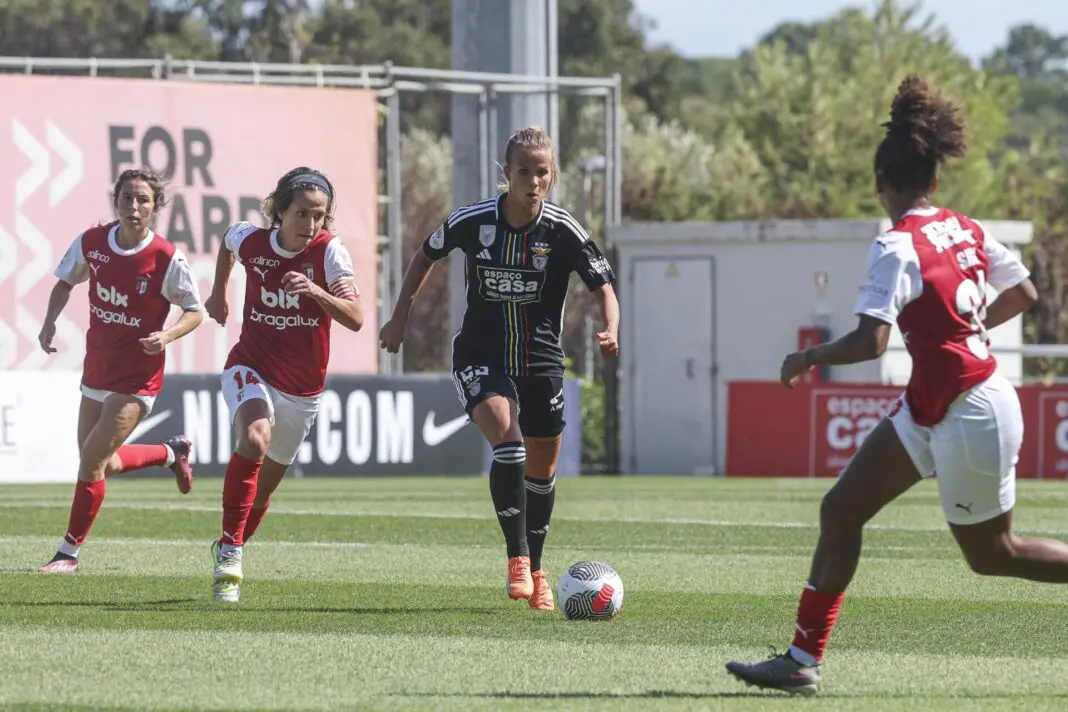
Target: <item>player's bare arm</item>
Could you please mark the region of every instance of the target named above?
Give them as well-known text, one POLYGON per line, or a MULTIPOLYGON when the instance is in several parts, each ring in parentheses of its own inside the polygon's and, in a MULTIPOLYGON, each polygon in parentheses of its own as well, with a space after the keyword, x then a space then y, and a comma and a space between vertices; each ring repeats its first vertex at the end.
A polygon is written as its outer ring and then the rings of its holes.
POLYGON ((50 294, 46 316, 38 337, 41 348, 47 353, 54 353, 58 350, 51 346, 55 333, 55 322, 58 317, 68 302, 73 286, 60 278, 55 284, 50 294))
POLYGON ((617 358, 619 352, 618 331, 620 316, 618 300, 612 284, 605 284, 594 292, 594 296, 599 304, 604 324, 604 330, 595 335, 604 358, 617 358))
POLYGON ((407 323, 414 300, 424 284, 434 265, 434 261, 421 250, 417 248, 406 270, 398 297, 391 318, 380 330, 380 347, 391 353, 397 353, 404 338, 407 323))
POLYGON ((872 360, 881 356, 886 351, 892 325, 868 315, 861 315, 855 329, 837 340, 812 348, 790 354, 785 358, 781 368, 780 381, 792 388, 797 378, 810 368, 826 365, 848 365, 872 360))
POLYGON ((283 287, 288 293, 300 296, 307 296, 315 300, 332 319, 346 328, 356 332, 363 327, 363 312, 362 303, 357 297, 355 287, 335 289, 335 285, 331 285, 331 290, 343 296, 337 296, 321 288, 300 272, 292 271, 285 274, 282 281, 283 287))
POLYGON ((1037 302, 1038 298, 1037 291, 1032 281, 1028 278, 1017 285, 1001 292, 987 308, 984 324, 987 330, 992 329, 1012 319, 1027 310, 1037 302))
POLYGON ((169 343, 173 342, 183 337, 191 332, 203 322, 204 315, 201 309, 195 310, 185 310, 179 318, 170 328, 155 332, 140 340, 144 352, 151 355, 161 353, 169 343))
POLYGON ((226 290, 235 260, 233 252, 223 243, 220 247, 217 259, 212 291, 204 305, 207 315, 221 325, 225 325, 228 314, 228 305, 226 297, 226 290))

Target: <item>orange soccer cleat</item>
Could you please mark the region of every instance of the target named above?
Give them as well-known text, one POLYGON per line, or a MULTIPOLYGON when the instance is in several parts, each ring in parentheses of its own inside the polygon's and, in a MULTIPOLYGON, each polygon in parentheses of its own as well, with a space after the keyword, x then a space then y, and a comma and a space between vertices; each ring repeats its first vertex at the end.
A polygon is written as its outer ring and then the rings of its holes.
POLYGON ((515 600, 529 599, 535 590, 530 569, 530 561, 528 556, 517 556, 509 558, 508 565, 508 575, 506 583, 506 589, 509 597, 515 600))
POLYGON ((555 603, 551 585, 544 570, 540 569, 532 573, 533 592, 528 601, 529 606, 534 610, 551 611, 555 610, 555 603))

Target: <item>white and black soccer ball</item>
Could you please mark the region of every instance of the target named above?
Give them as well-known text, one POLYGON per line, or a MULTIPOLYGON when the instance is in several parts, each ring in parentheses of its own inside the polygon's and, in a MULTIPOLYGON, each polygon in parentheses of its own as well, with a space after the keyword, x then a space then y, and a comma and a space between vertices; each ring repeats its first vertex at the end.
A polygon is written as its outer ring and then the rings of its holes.
POLYGON ((621 577, 612 567, 605 563, 597 561, 582 561, 572 565, 560 578, 558 586, 558 596, 559 606, 567 620, 604 620, 613 618, 620 610, 623 604, 624 589, 621 577))

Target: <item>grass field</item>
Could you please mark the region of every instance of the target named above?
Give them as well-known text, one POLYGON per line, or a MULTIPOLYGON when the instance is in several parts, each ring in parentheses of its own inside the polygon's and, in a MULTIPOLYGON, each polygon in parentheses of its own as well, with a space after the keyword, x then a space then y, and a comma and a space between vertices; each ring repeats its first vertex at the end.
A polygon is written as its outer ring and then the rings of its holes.
MULTIPOLYGON (((220 479, 199 480, 192 494, 181 498, 169 482, 114 479, 75 576, 41 576, 32 572, 50 556, 65 528, 71 486, 0 487, 0 705, 8 709, 423 709, 780 710, 1065 710, 1068 705, 1068 588, 978 577, 967 571, 942 520, 934 483, 926 482, 880 516, 865 540, 865 557, 832 639, 821 696, 806 700, 756 692, 727 677, 722 665, 732 658, 760 658, 789 643, 799 587, 807 571, 819 500, 829 481, 605 478, 561 479, 546 563, 551 575, 582 558, 604 559, 618 569, 627 588, 622 614, 610 622, 567 622, 558 614, 537 614, 503 594, 504 554, 484 479, 298 479, 284 483, 258 535, 246 549, 242 602, 236 606, 212 602, 209 540, 218 533, 220 479)), ((1068 538, 1068 486, 1023 482, 1017 516, 1019 528, 1068 538)))

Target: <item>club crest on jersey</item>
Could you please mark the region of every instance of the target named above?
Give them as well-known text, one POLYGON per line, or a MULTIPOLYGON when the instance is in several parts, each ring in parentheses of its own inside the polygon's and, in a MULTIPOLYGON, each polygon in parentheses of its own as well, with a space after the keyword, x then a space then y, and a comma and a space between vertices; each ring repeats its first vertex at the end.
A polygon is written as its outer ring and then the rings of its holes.
POLYGON ((497 230, 496 225, 481 225, 479 233, 479 241, 482 246, 487 247, 492 246, 496 239, 496 232, 497 230))
POLYGON ((548 256, 552 249, 546 243, 535 243, 531 249, 534 254, 532 261, 534 267, 539 270, 544 270, 547 264, 548 256))
POLYGON ((310 263, 303 263, 301 267, 304 274, 310 281, 314 281, 315 275, 314 266, 310 263))
POLYGON ((147 276, 139 276, 136 281, 136 290, 139 295, 143 295, 147 293, 149 284, 149 280, 147 276))

